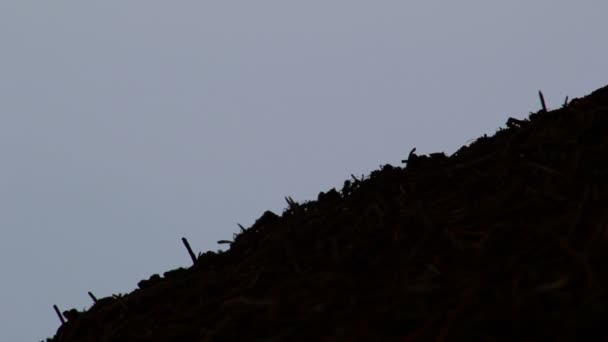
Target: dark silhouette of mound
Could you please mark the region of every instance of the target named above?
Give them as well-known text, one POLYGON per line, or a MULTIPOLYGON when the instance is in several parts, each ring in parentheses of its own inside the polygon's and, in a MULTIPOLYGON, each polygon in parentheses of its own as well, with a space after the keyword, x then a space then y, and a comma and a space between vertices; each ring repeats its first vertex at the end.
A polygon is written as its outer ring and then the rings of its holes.
POLYGON ((316 201, 297 203, 288 198, 289 205, 280 216, 267 211, 249 228, 236 235, 227 252, 200 254, 192 267, 170 271, 140 282, 138 289, 127 295, 99 299, 87 312, 65 311, 66 321, 50 341, 432 341, 486 341, 607 340, 608 296, 608 156, 608 86, 553 111, 540 110, 525 120, 508 119, 506 126, 491 137, 485 135, 448 157, 441 153, 417 155, 412 151, 403 168, 386 165, 363 179, 352 177, 341 189, 320 193, 316 201))

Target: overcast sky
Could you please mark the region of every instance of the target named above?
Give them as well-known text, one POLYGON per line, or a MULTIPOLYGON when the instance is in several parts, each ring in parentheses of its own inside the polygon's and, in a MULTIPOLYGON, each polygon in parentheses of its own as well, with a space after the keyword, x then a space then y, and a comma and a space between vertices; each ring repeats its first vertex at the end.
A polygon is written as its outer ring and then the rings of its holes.
POLYGON ((216 240, 231 239, 238 222, 248 227, 267 209, 282 213, 287 195, 298 201, 314 199, 319 192, 338 187, 352 174, 367 174, 386 162, 397 166, 414 146, 419 154, 445 151, 448 155, 480 135, 494 133, 510 117, 523 118, 540 107, 537 90, 543 90, 549 107, 558 108, 566 95, 578 98, 608 83, 607 1, 533 1, 314 1, 52 1, 2 0, 0 8, 0 341, 36 341, 53 335, 60 324, 52 307, 85 309, 92 305, 87 290, 99 297, 132 291, 140 279, 192 263, 179 238, 186 236, 196 251, 219 250, 216 240))

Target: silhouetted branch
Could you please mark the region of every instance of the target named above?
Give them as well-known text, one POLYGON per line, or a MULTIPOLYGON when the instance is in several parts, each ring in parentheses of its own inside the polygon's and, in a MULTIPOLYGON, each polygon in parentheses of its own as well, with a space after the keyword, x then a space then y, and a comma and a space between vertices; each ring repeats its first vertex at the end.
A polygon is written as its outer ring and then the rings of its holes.
POLYGON ((53 305, 53 307, 56 313, 60 320, 62 325, 65 324, 65 320, 63 316, 57 306, 58 305, 53 305))
POLYGON ((406 163, 411 160, 415 159, 417 157, 415 153, 414 153, 416 150, 415 146, 409 153, 408 157, 409 158, 401 161, 402 163, 406 163))
POLYGON ((289 207, 289 209, 294 210, 298 206, 297 202, 293 200, 290 196, 286 196, 285 199, 289 207))
POLYGON ((196 259, 196 255, 193 252, 186 238, 184 237, 182 237, 182 241, 186 248, 191 258, 193 263, 196 263, 197 257, 196 259))
POLYGON ((93 293, 89 291, 88 294, 92 299, 94 303, 97 303, 98 300, 97 299, 93 294, 93 293))
POLYGON ((543 112, 547 112, 547 109, 544 97, 541 91, 539 89, 539 96, 541 103, 543 112))

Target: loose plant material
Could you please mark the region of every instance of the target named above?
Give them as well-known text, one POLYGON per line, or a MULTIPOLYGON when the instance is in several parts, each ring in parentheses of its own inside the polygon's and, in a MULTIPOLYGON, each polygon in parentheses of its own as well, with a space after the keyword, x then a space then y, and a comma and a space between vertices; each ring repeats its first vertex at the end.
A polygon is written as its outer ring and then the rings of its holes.
POLYGON ((190 257, 193 263, 196 263, 197 257, 194 253, 188 241, 185 237, 182 237, 182 241, 187 250, 190 257))
POLYGON ((60 321, 62 325, 66 323, 64 318, 59 309, 57 306, 58 305, 53 305, 53 308, 60 321))
POLYGON ((138 289, 119 298, 99 298, 91 308, 69 318, 48 341, 358 341, 596 341, 608 339, 605 323, 608 316, 608 165, 608 86, 586 97, 565 102, 562 108, 548 112, 540 92, 542 109, 524 120, 512 118, 492 136, 484 135, 448 157, 444 154, 416 155, 413 148, 402 167, 387 164, 365 177, 347 179, 342 189, 321 192, 316 200, 299 203, 287 196, 288 205, 280 216, 267 210, 250 228, 239 227, 226 252, 206 252, 193 259, 193 265, 140 281, 138 289))
POLYGON ((95 304, 96 303, 99 301, 97 299, 92 292, 89 291, 88 294, 95 304))

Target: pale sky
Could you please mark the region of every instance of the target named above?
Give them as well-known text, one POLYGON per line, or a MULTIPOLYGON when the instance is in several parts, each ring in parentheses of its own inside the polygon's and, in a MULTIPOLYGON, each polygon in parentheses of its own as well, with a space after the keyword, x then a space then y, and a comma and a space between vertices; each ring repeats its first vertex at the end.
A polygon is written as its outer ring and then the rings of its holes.
POLYGON ((523 118, 540 108, 537 91, 542 90, 550 108, 560 107, 566 95, 578 98, 608 83, 607 1, 522 1, 334 1, 330 0, 286 1, 49 1, 5 0, 0 2, 0 245, 0 341, 37 341, 53 335, 60 324, 51 306, 56 303, 62 310, 88 308, 92 303, 86 292, 91 290, 98 298, 132 291, 140 279, 192 263, 179 238, 185 235, 197 252, 224 248, 215 241, 232 238, 240 223, 248 228, 266 209, 281 214, 287 195, 298 201, 314 199, 318 193, 340 185, 353 174, 368 174, 383 164, 399 165, 414 146, 419 154, 444 151, 447 155, 484 133, 493 134, 510 117, 523 118))

